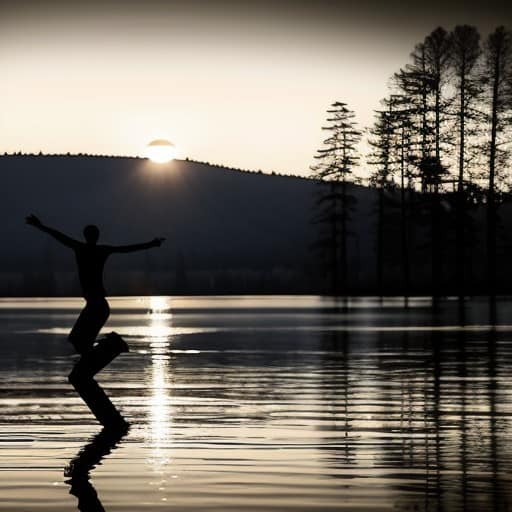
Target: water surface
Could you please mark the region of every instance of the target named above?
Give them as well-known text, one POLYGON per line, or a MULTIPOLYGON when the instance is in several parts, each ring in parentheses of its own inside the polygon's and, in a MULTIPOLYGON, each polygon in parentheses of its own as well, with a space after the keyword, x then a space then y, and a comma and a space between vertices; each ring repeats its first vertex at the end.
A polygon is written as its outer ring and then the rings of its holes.
POLYGON ((322 297, 145 297, 111 299, 112 313, 105 331, 116 330, 128 341, 132 353, 122 355, 97 378, 132 425, 128 433, 116 441, 94 436, 101 430, 66 379, 76 357, 65 339, 82 305, 79 299, 0 299, 0 510, 12 512, 77 510, 139 512, 162 510, 190 511, 469 510, 507 510, 512 499, 512 380, 512 303, 503 299, 491 313, 485 300, 471 300, 461 312, 455 301, 445 301, 436 312, 426 299, 411 300, 405 309, 402 299, 358 299, 341 303, 322 297), (104 455, 100 463, 78 483, 69 483, 70 462, 76 471, 104 455))

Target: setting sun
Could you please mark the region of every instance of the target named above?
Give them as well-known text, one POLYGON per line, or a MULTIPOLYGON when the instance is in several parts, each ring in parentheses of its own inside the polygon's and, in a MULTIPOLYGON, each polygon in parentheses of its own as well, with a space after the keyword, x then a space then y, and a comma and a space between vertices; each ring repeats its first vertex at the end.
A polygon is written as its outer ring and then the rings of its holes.
POLYGON ((146 149, 146 155, 152 162, 159 163, 166 163, 174 159, 176 155, 176 147, 170 141, 163 139, 152 140, 147 146, 146 149))

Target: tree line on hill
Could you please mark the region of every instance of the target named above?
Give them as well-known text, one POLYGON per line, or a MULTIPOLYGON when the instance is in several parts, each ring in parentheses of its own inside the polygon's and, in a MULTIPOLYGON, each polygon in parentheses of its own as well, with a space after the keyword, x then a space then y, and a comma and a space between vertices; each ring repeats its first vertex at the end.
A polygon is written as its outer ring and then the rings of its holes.
POLYGON ((314 221, 319 228, 315 247, 322 259, 333 294, 350 294, 350 285, 347 249, 351 237, 350 222, 357 214, 357 202, 347 186, 360 180, 354 175, 361 159, 358 149, 364 134, 370 150, 365 162, 371 170, 370 184, 377 192, 375 201, 377 288, 382 295, 386 293, 386 253, 401 267, 401 292, 406 296, 412 292, 414 275, 421 266, 430 272, 431 293, 434 298, 450 293, 461 297, 476 290, 472 284, 472 269, 476 267, 485 272, 485 291, 492 297, 500 290, 497 280, 499 253, 504 248, 500 228, 500 209, 512 199, 509 167, 512 148, 512 32, 501 25, 483 40, 476 27, 461 24, 449 32, 439 26, 413 49, 408 63, 392 75, 388 96, 382 100, 380 110, 376 111, 374 125, 363 132, 356 125, 353 113, 345 102, 335 101, 327 111, 327 124, 323 129, 329 134, 315 157, 318 162, 311 167, 313 177, 319 181, 314 221), (484 260, 473 258, 480 218, 483 218, 484 260))
MULTIPOLYGON (((42 151, 35 153, 27 153, 20 151, 16 151, 11 153, 7 152, 2 153, 4 157, 57 157, 80 158, 86 157, 89 158, 98 158, 117 159, 119 158, 137 160, 147 160, 147 157, 135 156, 123 156, 107 154, 83 153, 82 152, 76 153, 66 152, 68 153, 45 153, 42 151)), ((215 168, 219 168, 231 171, 253 174, 265 174, 261 169, 255 170, 245 168, 233 167, 228 167, 222 164, 218 164, 207 161, 203 161, 192 159, 186 157, 183 161, 194 163, 203 164, 215 168)), ((270 171, 269 175, 299 179, 311 179, 307 176, 298 175, 279 172, 274 171, 270 171)))

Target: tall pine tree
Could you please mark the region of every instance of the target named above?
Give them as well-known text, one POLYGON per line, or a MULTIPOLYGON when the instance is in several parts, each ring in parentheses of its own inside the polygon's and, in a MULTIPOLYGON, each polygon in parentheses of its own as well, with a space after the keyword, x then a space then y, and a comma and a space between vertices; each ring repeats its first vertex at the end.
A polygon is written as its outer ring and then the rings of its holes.
POLYGON ((357 129, 354 119, 355 115, 344 102, 334 102, 327 111, 327 116, 328 125, 322 128, 330 134, 323 142, 323 148, 319 149, 315 157, 319 162, 312 167, 313 177, 319 180, 320 190, 317 202, 317 214, 314 221, 320 225, 320 236, 316 245, 323 253, 330 276, 332 293, 336 295, 347 294, 348 256, 349 220, 355 205, 355 199, 349 190, 349 185, 353 180, 353 169, 359 158, 357 148, 362 133, 357 129))

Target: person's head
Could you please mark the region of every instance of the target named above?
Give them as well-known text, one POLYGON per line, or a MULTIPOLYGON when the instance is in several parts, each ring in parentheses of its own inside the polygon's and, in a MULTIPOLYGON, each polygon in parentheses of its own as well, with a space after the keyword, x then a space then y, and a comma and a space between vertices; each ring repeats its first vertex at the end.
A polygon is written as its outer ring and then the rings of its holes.
POLYGON ((95 225, 87 225, 83 230, 83 234, 85 239, 88 244, 92 244, 93 245, 97 243, 99 236, 100 232, 98 227, 95 225))

